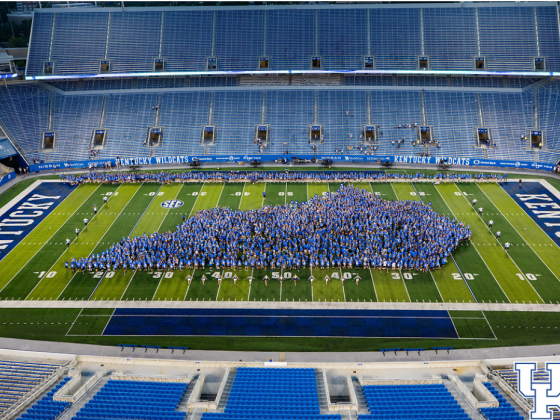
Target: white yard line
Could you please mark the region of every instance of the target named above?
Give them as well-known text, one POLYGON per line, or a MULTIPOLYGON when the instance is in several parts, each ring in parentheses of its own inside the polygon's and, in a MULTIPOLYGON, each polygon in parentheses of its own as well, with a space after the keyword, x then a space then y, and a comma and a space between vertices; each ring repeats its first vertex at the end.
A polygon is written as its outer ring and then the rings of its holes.
MULTIPOLYGON (((24 300, 26 300, 33 292, 38 286, 38 285, 42 283, 46 276, 58 262, 66 253, 68 251, 69 247, 67 247, 65 251, 60 255, 45 274, 34 287, 30 293, 26 296, 24 300)), ((84 202, 80 207, 80 209, 99 188, 102 184, 99 184, 99 185, 92 193, 84 202)), ((77 236, 72 240, 71 245, 77 240, 79 236, 77 236)), ((96 213, 92 218, 88 223, 88 224, 92 222, 93 220, 97 215, 96 213)), ((68 220, 62 225, 66 225, 69 219, 68 220)), ((30 261, 32 260, 28 260, 28 264, 30 261)), ((84 232, 82 230, 80 233, 84 232)))
MULTIPOLYGON (((502 216, 510 225, 517 233, 520 237, 528 246, 535 254, 547 268, 550 272, 557 280, 558 281, 560 281, 558 278, 550 268, 542 259, 536 251, 523 236, 513 225, 506 216, 502 214, 502 216)), ((501 212, 498 207, 497 207, 489 196, 480 188, 479 188, 481 191, 498 211, 501 215, 501 212)), ((540 228, 538 225, 536 226, 540 228)), ((522 208, 519 209, 523 210, 522 208)))
MULTIPOLYGON (((165 273, 167 272, 167 270, 162 272, 162 276, 161 276, 157 287, 151 299, 149 300, 153 300, 161 284, 161 283, 165 277, 165 273)), ((171 209, 167 209, 167 211, 161 221, 156 232, 160 232, 159 231, 164 222, 167 218, 169 215, 171 209)), ((177 192, 173 200, 176 200, 179 195, 180 192, 183 188, 185 184, 183 183, 177 192)))
MULTIPOLYGON (((68 221, 81 207, 80 205, 67 219, 66 222, 62 223, 60 227, 52 234, 50 238, 46 240, 44 244, 29 258, 25 265, 21 267, 18 271, 2 289, 0 289, 1 293, 8 285, 29 263, 43 248, 52 238, 68 221)), ((95 192, 100 187, 98 186, 92 193, 92 194, 85 199, 84 202, 88 200, 95 192)), ((17 248, 17 246, 12 249, 12 250, 12 251, 17 248)), ((69 196, 67 198, 71 196, 69 194, 69 196)), ((48 273, 47 271, 45 274, 48 273)), ((45 220, 47 219, 46 217, 45 220)))
MULTIPOLYGON (((102 240, 106 236, 115 222, 121 214, 128 204, 136 194, 140 188, 137 189, 137 190, 121 210, 111 224, 107 229, 101 238, 102 240)), ((70 280, 58 296, 56 300, 60 298, 66 289, 72 282, 76 276, 78 269, 71 278, 70 280)), ((100 239, 93 247, 92 250, 88 255, 88 257, 91 256, 97 246, 101 241, 100 239)), ((104 277, 107 270, 104 270, 102 275, 98 283, 100 283, 104 277)), ((117 188, 112 195, 113 195, 125 184, 120 184, 117 188)), ((100 213, 107 204, 103 204, 99 210, 100 213)), ((143 183, 139 186, 141 187, 143 183)))
POLYGON ((378 296, 376 290, 375 283, 373 278, 373 274, 371 270, 371 268, 368 268, 369 272, 370 270, 370 275, 372 282, 376 299, 377 302, 379 302, 378 296))
MULTIPOLYGON (((482 256, 478 250, 478 249, 470 239, 469 240, 470 244, 472 245, 479 256, 494 279, 494 280, 498 286, 499 286, 507 300, 511 303, 511 301, 509 297, 505 292, 502 287, 500 283, 497 280, 493 273, 490 269, 482 256)), ((441 194, 438 189, 437 186, 434 186, 436 191, 437 191, 442 200, 451 213, 449 213, 455 217, 458 216, 454 214, 447 202, 441 194)), ((463 277, 465 282, 469 281, 463 277)), ((461 191, 457 186, 456 186, 459 190, 460 191, 461 191)))
MULTIPOLYGON (((523 272, 505 249, 501 243, 501 242, 496 240, 497 243, 503 248, 508 259, 516 266, 517 270, 519 270, 519 273, 523 273, 523 272)), ((484 221, 479 213, 475 211, 475 212, 481 221, 483 225, 487 228, 491 235, 494 236, 493 232, 492 232, 488 226, 484 221)), ((542 301, 544 303, 545 301, 536 290, 532 284, 531 285, 531 281, 527 281, 531 287, 542 301)), ((461 194, 460 194, 467 202, 470 207, 472 205, 471 204, 468 200, 462 193, 459 187, 454 183, 454 184, 457 189, 461 194)), ((540 302, 535 302, 538 303, 540 302)))
POLYGON ((77 321, 83 310, 83 308, 82 308, 79 313, 71 324, 70 327, 66 333, 65 336, 68 336, 68 334, 74 325, 76 321, 77 321))

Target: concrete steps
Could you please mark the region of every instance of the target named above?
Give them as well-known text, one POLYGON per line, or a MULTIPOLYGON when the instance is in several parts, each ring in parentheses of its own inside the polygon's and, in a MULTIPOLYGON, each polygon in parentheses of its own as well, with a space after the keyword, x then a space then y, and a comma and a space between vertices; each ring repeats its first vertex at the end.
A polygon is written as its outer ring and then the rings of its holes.
POLYGON ((199 378, 196 378, 190 382, 187 388, 176 409, 176 411, 182 412, 188 412, 188 409, 187 404, 190 396, 198 379, 199 378))
POLYGON ((326 388, 327 384, 324 383, 323 374, 321 369, 315 369, 316 384, 320 414, 328 414, 328 403, 327 399, 326 388))
MULTIPOLYGON (((516 404, 498 384, 493 378, 489 377, 489 381, 494 388, 502 395, 511 406, 515 408, 515 409, 524 419, 528 419, 530 418, 528 414, 523 411, 519 406, 520 405, 516 404)), ((553 416, 554 419, 560 419, 560 412, 556 412, 553 416)))
POLYGON ((477 409, 471 406, 467 401, 463 394, 460 392, 458 390, 450 380, 444 380, 443 382, 445 386, 450 393, 455 399, 468 416, 473 420, 482 420, 482 417, 477 409))
POLYGON ((235 368, 231 370, 223 390, 217 409, 217 412, 224 412, 225 407, 226 407, 229 396, 232 389, 236 374, 237 370, 236 368, 235 368))
POLYGON ((71 420, 76 414, 79 411, 92 399, 95 394, 101 390, 110 379, 109 375, 101 377, 99 381, 91 388, 75 403, 59 417, 58 416, 57 420, 71 420))
POLYGON ((352 377, 352 384, 351 384, 354 388, 358 405, 358 415, 365 414, 371 414, 364 394, 363 389, 361 385, 356 377, 352 377))

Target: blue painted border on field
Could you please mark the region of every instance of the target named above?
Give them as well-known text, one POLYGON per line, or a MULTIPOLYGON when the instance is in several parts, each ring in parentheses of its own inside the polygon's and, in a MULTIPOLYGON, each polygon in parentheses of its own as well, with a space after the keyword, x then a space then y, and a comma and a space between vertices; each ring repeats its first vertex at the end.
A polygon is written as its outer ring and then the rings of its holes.
POLYGON ((137 309, 117 309, 105 329, 103 335, 114 336, 207 336, 302 337, 422 338, 459 338, 447 311, 429 311, 355 310, 291 310, 257 309, 137 309))
POLYGON ((560 245, 560 200, 545 187, 538 182, 524 182, 520 185, 514 182, 502 183, 501 186, 532 219, 549 235, 556 244, 560 245))
POLYGON ((48 182, 50 183, 41 183, 7 211, 0 218, 0 261, 40 223, 76 188, 68 183, 48 182))

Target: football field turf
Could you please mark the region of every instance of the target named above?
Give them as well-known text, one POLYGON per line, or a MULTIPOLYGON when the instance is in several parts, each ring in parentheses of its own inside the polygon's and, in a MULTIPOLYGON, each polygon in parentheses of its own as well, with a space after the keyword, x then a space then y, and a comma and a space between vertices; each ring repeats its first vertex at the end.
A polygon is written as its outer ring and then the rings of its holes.
MULTIPOLYGON (((117 270, 73 273, 65 268, 65 261, 99 253, 124 237, 174 230, 183 220, 202 210, 222 206, 243 210, 303 201, 338 189, 339 183, 306 182, 298 183, 272 182, 255 184, 235 182, 231 183, 175 183, 163 185, 152 183, 120 184, 84 184, 77 187, 61 203, 0 261, 0 299, 38 301, 132 301, 303 302, 367 302, 524 303, 558 303, 560 299, 560 247, 519 205, 502 186, 495 183, 444 183, 437 185, 427 182, 359 183, 353 184, 387 200, 420 200, 431 205, 435 211, 470 225, 473 232, 471 240, 460 245, 444 268, 431 272, 418 272, 403 270, 389 272, 373 269, 243 269, 153 271, 117 270), (481 214, 471 204, 473 197, 484 210, 481 214), (503 248, 506 242, 513 244, 508 252, 503 248), (92 210, 95 203, 100 208, 96 215, 92 210), (73 243, 67 248, 65 238, 70 238, 73 243), (192 275, 191 285, 186 281, 187 275, 192 275), (491 218, 495 225, 491 228, 487 225, 491 218), (86 228, 83 222, 84 218, 90 219, 86 228), (75 227, 80 229, 79 237, 74 233, 75 227), (110 199, 102 206, 104 196, 110 199), (500 239, 494 234, 501 230, 500 239)), ((517 320, 514 328, 540 329, 527 326, 526 315, 501 316, 502 312, 493 313, 493 317, 480 313, 452 316, 459 339, 500 340, 501 328, 508 328, 507 320, 517 320)), ((65 313, 70 321, 58 332, 56 322, 48 323, 62 338, 91 336, 111 340, 102 336, 114 310, 77 309, 49 309, 42 318, 65 313)), ((13 323, 1 323, 0 334, 8 337, 19 334, 7 331, 13 323)), ((40 316, 32 310, 21 309, 21 317, 40 316)), ((15 309, 2 309, 3 317, 15 316, 15 309)), ((552 328, 556 329, 556 315, 552 314, 552 328)))
POLYGON ((444 268, 432 272, 384 271, 377 269, 280 269, 256 270, 246 269, 151 271, 122 270, 73 273, 64 266, 65 261, 99 253, 124 237, 174 230, 183 220, 198 211, 219 206, 248 210, 271 205, 283 205, 336 191, 337 183, 239 183, 111 184, 83 184, 78 187, 24 239, 0 261, 2 273, 0 297, 4 300, 126 300, 248 301, 350 302, 555 303, 560 300, 560 248, 523 211, 498 184, 402 182, 390 183, 359 183, 355 185, 388 200, 420 200, 431 205, 435 211, 470 225, 473 232, 471 241, 461 244, 444 268), (485 210, 480 215, 470 204, 474 197, 485 210), (173 209, 161 204, 172 200, 183 204, 173 209), (503 246, 506 241, 513 245, 508 253, 503 246), (495 222, 492 230, 487 226, 490 218, 495 222), (72 238, 71 246, 66 247, 65 238, 72 238), (186 275, 192 275, 192 284, 187 284, 186 275), (104 196, 110 197, 106 205, 101 205, 104 196), (90 220, 86 228, 82 222, 86 216, 90 220), (82 229, 78 237, 73 231, 76 227, 82 229), (238 275, 239 281, 234 286, 232 277, 238 275), (93 204, 100 206, 96 215, 93 211, 93 204), (220 285, 216 279, 218 274, 224 278, 220 285), (265 274, 270 278, 268 284, 263 283, 265 274), (502 233, 500 239, 494 234, 498 229, 502 233), (315 279, 312 285, 309 280, 311 273, 315 279), (203 285, 202 274, 209 278, 203 285), (356 275, 361 281, 356 285, 356 275))

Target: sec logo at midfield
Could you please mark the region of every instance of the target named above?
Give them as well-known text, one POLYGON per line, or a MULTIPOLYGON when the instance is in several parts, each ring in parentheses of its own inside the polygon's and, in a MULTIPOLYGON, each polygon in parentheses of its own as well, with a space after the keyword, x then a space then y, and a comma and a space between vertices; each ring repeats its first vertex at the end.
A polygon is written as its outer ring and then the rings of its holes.
POLYGON ((164 208, 170 209, 177 208, 183 206, 184 202, 179 200, 167 200, 169 201, 165 201, 160 205, 164 208))

